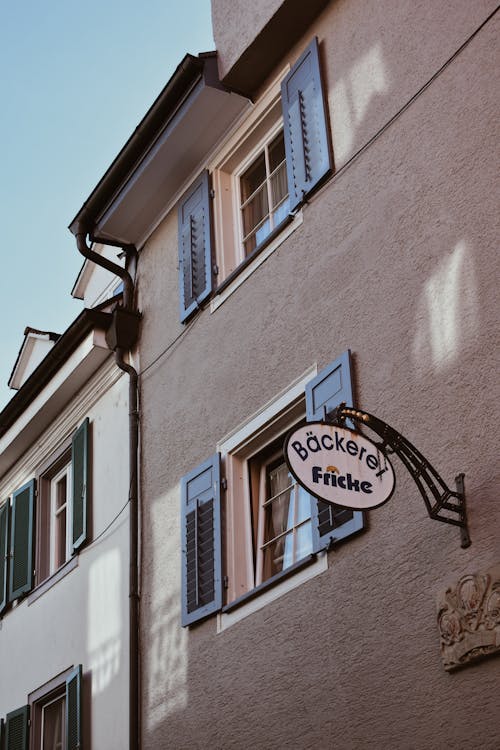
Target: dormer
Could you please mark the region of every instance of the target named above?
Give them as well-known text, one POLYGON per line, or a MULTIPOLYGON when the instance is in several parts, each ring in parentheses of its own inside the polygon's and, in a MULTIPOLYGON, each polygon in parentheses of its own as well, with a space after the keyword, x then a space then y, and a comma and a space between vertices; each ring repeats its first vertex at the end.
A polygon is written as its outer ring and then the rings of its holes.
POLYGON ((41 331, 30 327, 26 327, 24 333, 24 340, 21 346, 8 383, 9 388, 19 390, 24 383, 52 348, 55 342, 59 339, 60 335, 53 332, 41 331))
MULTIPOLYGON (((71 293, 75 299, 83 300, 85 308, 95 307, 118 294, 123 290, 123 282, 118 276, 86 259, 81 268, 71 293)), ((100 255, 107 258, 114 263, 123 267, 125 263, 123 254, 118 248, 105 245, 95 242, 92 249, 100 255)))

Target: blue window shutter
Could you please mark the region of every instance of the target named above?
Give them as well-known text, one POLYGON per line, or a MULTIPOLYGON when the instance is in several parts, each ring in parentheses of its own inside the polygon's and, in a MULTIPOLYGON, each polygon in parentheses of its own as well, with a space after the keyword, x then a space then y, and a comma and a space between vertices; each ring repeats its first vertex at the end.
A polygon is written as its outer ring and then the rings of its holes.
MULTIPOLYGON (((0 508, 0 616, 8 604, 8 577, 9 567, 8 565, 9 559, 8 555, 9 551, 9 501, 7 500, 0 508)), ((3 750, 1 746, 0 744, 0 750, 3 750)))
MULTIPOLYGON (((327 366, 307 384, 305 389, 306 403, 306 415, 307 421, 319 421, 323 419, 325 407, 327 412, 344 402, 349 406, 353 406, 353 401, 350 354, 348 350, 327 366)), ((364 517, 363 512, 337 507, 312 497, 312 506, 311 511, 313 535, 313 550, 318 551, 359 531, 364 527, 364 517)))
POLYGON ((65 711, 66 733, 66 743, 65 750, 78 750, 83 747, 82 740, 82 729, 81 712, 82 698, 81 694, 82 682, 82 665, 78 665, 68 676, 66 680, 66 698, 65 711))
POLYGON ((89 479, 90 475, 89 468, 89 419, 87 418, 74 433, 72 440, 72 500, 73 504, 72 515, 72 549, 74 554, 87 540, 87 526, 89 495, 89 479))
POLYGON ((183 323, 199 306, 202 301, 208 297, 212 290, 211 215, 209 180, 208 172, 204 171, 191 186, 180 201, 178 209, 179 290, 180 298, 180 319, 183 323))
POLYGON ((33 548, 35 480, 32 480, 14 492, 12 502, 11 527, 11 561, 9 573, 9 600, 11 601, 31 590, 33 582, 33 548))
POLYGON ((290 200, 290 210, 295 210, 311 190, 330 172, 332 165, 329 132, 319 64, 318 41, 315 37, 283 81, 281 87, 287 171, 290 200))
POLYGON ((28 750, 29 730, 29 704, 21 708, 11 712, 6 717, 5 744, 5 750, 28 750))
POLYGON ((222 605, 222 587, 221 518, 220 479, 220 454, 217 453, 181 479, 181 511, 182 601, 181 621, 183 626, 189 625, 219 610, 222 605))

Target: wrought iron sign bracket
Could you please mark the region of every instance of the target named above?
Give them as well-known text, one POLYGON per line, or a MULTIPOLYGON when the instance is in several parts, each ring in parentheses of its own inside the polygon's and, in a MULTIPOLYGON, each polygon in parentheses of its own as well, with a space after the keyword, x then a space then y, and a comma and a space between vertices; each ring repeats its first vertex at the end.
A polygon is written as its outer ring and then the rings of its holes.
POLYGON ((451 490, 427 459, 402 435, 382 420, 366 412, 348 407, 343 403, 328 413, 324 407, 323 421, 343 427, 347 418, 357 425, 367 426, 381 438, 381 443, 376 444, 383 453, 397 455, 414 480, 423 498, 428 514, 432 519, 460 527, 462 548, 468 548, 471 543, 467 521, 464 474, 460 474, 455 478, 456 490, 451 490))

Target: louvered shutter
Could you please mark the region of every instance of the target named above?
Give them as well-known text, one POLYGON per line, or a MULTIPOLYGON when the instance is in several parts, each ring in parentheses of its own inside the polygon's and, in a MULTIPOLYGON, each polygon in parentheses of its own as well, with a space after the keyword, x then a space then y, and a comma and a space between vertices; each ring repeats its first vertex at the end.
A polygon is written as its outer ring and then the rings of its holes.
POLYGON ((180 321, 184 321, 198 308, 200 303, 212 292, 211 228, 211 213, 208 171, 204 171, 191 186, 181 199, 178 209, 179 277, 180 309, 180 321))
POLYGON ((73 435, 72 442, 72 544, 73 554, 83 545, 87 538, 87 522, 89 495, 89 422, 87 418, 73 435))
POLYGON ((31 590, 33 582, 33 549, 34 515, 35 480, 32 480, 14 492, 12 502, 11 527, 11 558, 9 574, 9 597, 10 601, 31 590))
POLYGON ((29 704, 6 715, 5 744, 5 750, 28 750, 29 728, 28 722, 29 720, 29 704))
POLYGON ((287 172, 290 201, 290 211, 296 209, 306 196, 325 176, 332 168, 330 141, 320 72, 317 37, 315 37, 283 81, 281 87, 287 172))
MULTIPOLYGON (((0 508, 0 615, 8 604, 8 553, 9 547, 8 543, 9 525, 9 501, 7 500, 0 508)), ((0 750, 2 749, 0 744, 0 750)))
POLYGON ((82 665, 80 665, 72 671, 66 680, 66 706, 65 710, 66 732, 66 746, 65 750, 79 750, 82 746, 82 731, 81 712, 82 698, 81 694, 82 682, 82 665))
MULTIPOLYGON (((327 412, 344 402, 349 406, 353 405, 350 353, 349 349, 324 369, 306 385, 305 391, 306 401, 306 415, 307 421, 319 421, 323 419, 325 408, 327 412)), ((361 530, 364 525, 364 514, 360 511, 355 511, 334 506, 328 503, 312 498, 313 549, 316 551, 347 537, 361 530)))
POLYGON ((183 477, 181 483, 181 518, 182 590, 182 626, 189 625, 220 609, 222 605, 221 564, 221 519, 220 486, 220 454, 216 454, 183 477))

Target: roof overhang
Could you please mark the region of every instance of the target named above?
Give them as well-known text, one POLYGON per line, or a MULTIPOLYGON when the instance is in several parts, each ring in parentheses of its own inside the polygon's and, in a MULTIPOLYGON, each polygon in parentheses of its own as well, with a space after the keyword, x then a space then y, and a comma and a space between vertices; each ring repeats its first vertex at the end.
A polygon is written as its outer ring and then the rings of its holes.
POLYGON ((85 309, 60 338, 56 342, 42 361, 0 413, 0 476, 4 473, 40 435, 61 412, 62 407, 77 394, 89 377, 113 354, 106 344, 105 333, 112 321, 112 315, 101 311, 85 309))
POLYGON ((124 147, 69 226, 73 234, 83 231, 96 241, 141 246, 163 217, 172 200, 196 171, 201 168, 209 153, 250 104, 248 99, 232 92, 219 82, 216 53, 205 53, 197 57, 186 55, 174 74, 124 147))
POLYGON ((20 348, 9 379, 8 385, 11 389, 18 390, 43 358, 45 357, 59 337, 57 333, 38 330, 28 326, 25 329, 23 342, 20 348))
POLYGON ((329 0, 283 0, 274 14, 253 39, 249 46, 238 55, 234 61, 229 61, 228 67, 222 71, 222 80, 223 84, 250 97, 254 97, 256 93, 283 58, 298 40, 303 37, 308 28, 328 4, 329 0))

